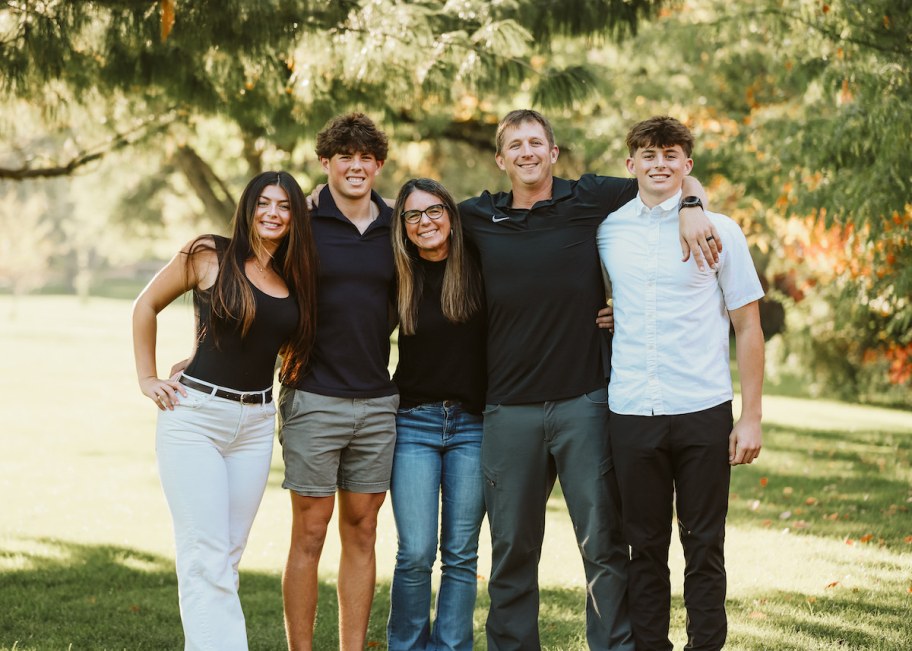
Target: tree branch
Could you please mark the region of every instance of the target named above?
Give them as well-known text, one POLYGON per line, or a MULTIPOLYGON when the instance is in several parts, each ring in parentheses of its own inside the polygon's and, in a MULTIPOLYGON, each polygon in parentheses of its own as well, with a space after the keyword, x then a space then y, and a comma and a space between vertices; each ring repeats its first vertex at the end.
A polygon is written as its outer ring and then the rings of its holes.
POLYGON ((81 168, 113 152, 134 144, 155 133, 162 131, 178 118, 178 114, 176 110, 171 110, 162 115, 156 116, 147 120, 126 132, 116 134, 105 142, 81 152, 66 162, 44 167, 33 167, 28 163, 17 168, 11 167, 0 167, 0 179, 19 181, 40 178, 51 178, 71 175, 81 168))
POLYGON ((767 8, 763 9, 749 9, 741 13, 732 13, 709 22, 700 22, 701 25, 710 25, 731 22, 741 22, 752 16, 774 16, 787 21, 793 21, 817 32, 822 36, 835 43, 849 43, 880 52, 905 56, 910 54, 909 48, 886 45, 881 44, 875 41, 851 36, 845 36, 830 28, 791 12, 775 8, 767 8))

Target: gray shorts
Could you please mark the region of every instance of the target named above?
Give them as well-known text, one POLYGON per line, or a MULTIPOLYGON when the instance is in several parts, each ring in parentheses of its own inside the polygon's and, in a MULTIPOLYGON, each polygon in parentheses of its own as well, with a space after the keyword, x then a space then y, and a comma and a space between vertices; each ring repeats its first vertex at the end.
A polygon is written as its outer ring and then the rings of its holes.
POLYGON ((278 408, 280 422, 279 439, 282 446, 285 471, 283 487, 303 496, 320 497, 334 495, 337 489, 360 493, 379 493, 388 490, 396 436, 395 417, 399 401, 398 395, 361 399, 330 397, 281 386, 278 408))

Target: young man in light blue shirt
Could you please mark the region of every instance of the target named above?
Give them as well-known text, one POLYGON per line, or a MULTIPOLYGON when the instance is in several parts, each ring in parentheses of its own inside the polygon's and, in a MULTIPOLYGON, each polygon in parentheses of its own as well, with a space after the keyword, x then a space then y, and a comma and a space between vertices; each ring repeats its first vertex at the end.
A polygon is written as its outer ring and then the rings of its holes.
POLYGON ((706 212, 726 245, 715 268, 702 269, 677 260, 679 208, 697 198, 681 196, 681 182, 692 170, 693 137, 683 123, 663 115, 638 123, 629 131, 627 169, 638 181, 638 196, 608 216, 598 230, 599 253, 612 285, 615 326, 609 390, 609 436, 620 490, 623 530, 631 551, 629 571, 629 610, 637 649, 672 651, 668 637, 670 602, 668 559, 674 505, 685 558, 684 600, 687 611, 687 649, 721 649, 726 639, 724 537, 731 466, 754 461, 761 449, 761 399, 764 351, 758 304, 763 293, 742 231, 729 217, 706 212), (741 417, 733 427, 729 347, 730 326, 734 327, 742 397, 741 417))

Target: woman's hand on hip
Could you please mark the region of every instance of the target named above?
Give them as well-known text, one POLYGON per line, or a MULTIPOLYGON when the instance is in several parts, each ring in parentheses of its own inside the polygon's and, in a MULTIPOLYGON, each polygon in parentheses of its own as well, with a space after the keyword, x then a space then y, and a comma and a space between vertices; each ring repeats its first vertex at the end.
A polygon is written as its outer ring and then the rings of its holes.
POLYGON ((163 380, 156 377, 147 377, 140 380, 139 384, 142 392, 156 404, 160 410, 164 411, 165 409, 172 410, 180 401, 177 394, 187 397, 186 389, 180 383, 173 379, 163 380))

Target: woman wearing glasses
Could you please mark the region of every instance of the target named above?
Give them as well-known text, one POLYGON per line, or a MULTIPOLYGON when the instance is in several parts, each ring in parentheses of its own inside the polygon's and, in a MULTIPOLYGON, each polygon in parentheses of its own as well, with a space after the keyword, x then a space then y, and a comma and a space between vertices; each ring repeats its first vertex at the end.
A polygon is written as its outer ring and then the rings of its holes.
POLYGON ((398 275, 399 361, 394 377, 400 393, 400 407, 397 414, 397 435, 390 490, 398 534, 398 550, 391 591, 388 642, 389 650, 440 649, 466 650, 472 649, 478 538, 484 512, 481 464, 482 418, 485 390, 485 323, 483 287, 477 261, 463 239, 460 217, 452 195, 439 183, 429 179, 412 179, 403 186, 396 201, 392 240, 398 275), (433 624, 430 617, 431 573, 438 551, 438 530, 442 571, 433 624))

